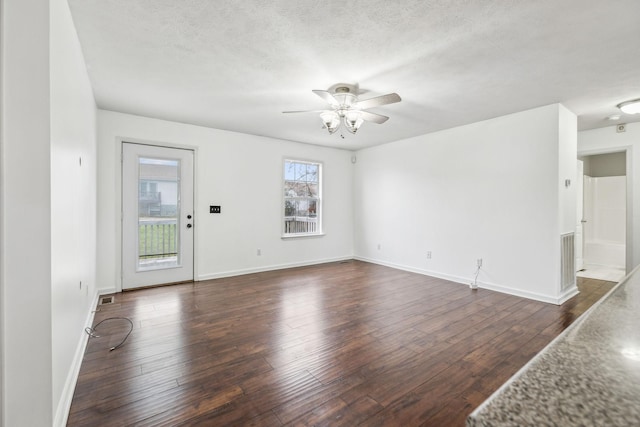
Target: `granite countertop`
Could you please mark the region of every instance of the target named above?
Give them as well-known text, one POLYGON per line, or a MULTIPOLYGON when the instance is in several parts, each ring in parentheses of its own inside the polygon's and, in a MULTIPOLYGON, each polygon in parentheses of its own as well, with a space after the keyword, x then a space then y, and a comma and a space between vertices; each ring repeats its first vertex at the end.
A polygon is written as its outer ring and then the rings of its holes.
POLYGON ((466 422, 469 427, 486 426, 640 426, 640 274, 639 267, 611 290, 607 295, 560 335, 470 415, 466 422))

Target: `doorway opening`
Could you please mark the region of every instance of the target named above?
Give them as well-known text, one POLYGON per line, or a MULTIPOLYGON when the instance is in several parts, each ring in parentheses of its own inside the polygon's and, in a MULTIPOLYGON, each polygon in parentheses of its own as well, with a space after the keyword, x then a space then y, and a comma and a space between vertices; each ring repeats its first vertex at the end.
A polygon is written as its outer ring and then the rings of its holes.
MULTIPOLYGON (((627 155, 625 151, 616 152, 581 156, 583 175, 577 179, 582 183, 582 204, 579 196, 578 219, 582 229, 581 247, 577 251, 582 254, 582 263, 579 262, 577 276, 617 282, 626 275, 627 231, 626 227, 627 217, 627 155)), ((579 163, 579 174, 581 168, 579 163)))

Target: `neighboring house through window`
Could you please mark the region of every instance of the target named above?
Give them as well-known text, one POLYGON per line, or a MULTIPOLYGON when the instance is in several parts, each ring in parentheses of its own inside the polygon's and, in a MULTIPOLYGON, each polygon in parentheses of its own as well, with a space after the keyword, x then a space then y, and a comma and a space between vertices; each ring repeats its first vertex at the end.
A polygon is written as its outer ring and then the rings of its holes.
POLYGON ((148 159, 140 158, 139 195, 139 213, 140 217, 175 217, 177 211, 178 197, 178 185, 176 181, 176 174, 178 169, 178 165, 175 161, 167 160, 148 159))
POLYGON ((284 159, 284 209, 283 236, 297 236, 321 234, 321 179, 322 167, 321 163, 297 160, 284 159))

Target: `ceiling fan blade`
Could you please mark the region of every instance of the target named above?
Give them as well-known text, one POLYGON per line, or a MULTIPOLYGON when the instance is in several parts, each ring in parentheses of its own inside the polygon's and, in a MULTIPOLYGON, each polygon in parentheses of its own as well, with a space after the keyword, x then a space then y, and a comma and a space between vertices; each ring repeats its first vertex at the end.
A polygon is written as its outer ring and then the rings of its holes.
POLYGON ((314 93, 331 105, 333 106, 337 106, 340 104, 339 103, 333 95, 327 91, 323 90, 312 90, 313 94, 314 93))
POLYGON ((388 94, 372 98, 360 101, 357 104, 358 108, 363 109, 367 109, 379 106, 394 103, 402 101, 400 97, 396 92, 388 94))
POLYGON ((329 110, 298 110, 296 111, 284 111, 281 113, 321 113, 325 111, 331 111, 329 110))
POLYGON ((360 111, 361 116, 363 120, 376 123, 381 124, 385 122, 389 119, 389 117, 382 115, 373 113, 366 111, 360 111))

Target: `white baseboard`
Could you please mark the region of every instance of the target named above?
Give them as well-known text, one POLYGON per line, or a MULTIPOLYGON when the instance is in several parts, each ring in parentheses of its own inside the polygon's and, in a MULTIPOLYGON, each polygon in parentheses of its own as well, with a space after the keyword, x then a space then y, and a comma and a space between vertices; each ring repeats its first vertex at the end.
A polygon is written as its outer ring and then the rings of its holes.
POLYGON ((562 304, 579 293, 579 291, 576 285, 573 286, 565 291, 559 296, 558 301, 556 304, 560 305, 562 304))
POLYGON ((472 279, 461 277, 424 269, 417 268, 400 264, 392 263, 376 259, 358 256, 355 256, 354 259, 366 262, 377 264, 401 270, 420 274, 466 285, 468 286, 472 279))
POLYGON ((216 273, 204 274, 199 275, 196 280, 201 281, 229 277, 238 276, 248 274, 292 268, 306 266, 322 264, 350 260, 354 259, 353 256, 344 256, 346 257, 329 258, 292 263, 264 266, 253 268, 234 270, 216 273))
MULTIPOLYGON (((108 288, 98 289, 97 292, 98 294, 97 298, 99 298, 99 296, 117 293, 119 291, 114 287, 110 287, 112 288, 108 288)), ((97 300, 96 303, 97 305, 97 300)))
MULTIPOLYGON (((478 288, 485 289, 525 298, 548 303, 559 305, 578 293, 578 288, 572 288, 561 295, 557 297, 525 291, 490 283, 477 281, 478 288)), ((417 268, 365 257, 355 256, 354 259, 381 265, 402 270, 430 276, 469 286, 470 283, 475 280, 471 277, 461 277, 429 270, 417 268)))
MULTIPOLYGON (((438 278, 467 286, 473 281, 473 277, 465 277, 448 274, 385 261, 377 259, 359 256, 343 256, 345 257, 328 258, 301 262, 272 265, 243 269, 225 271, 216 273, 201 274, 194 280, 199 281, 238 276, 248 274, 327 263, 344 261, 353 259, 389 267, 401 270, 438 278)), ((579 293, 577 287, 572 287, 558 296, 553 296, 515 289, 510 287, 487 282, 477 281, 478 287, 489 290, 548 303, 559 305, 571 298, 579 293)), ((118 292, 114 286, 113 288, 98 289, 98 295, 104 295, 118 292)))
POLYGON ((488 283, 482 283, 478 282, 480 288, 482 288, 499 292, 525 298, 552 304, 559 305, 578 293, 577 287, 575 289, 575 293, 569 296, 561 296, 563 295, 557 297, 520 290, 488 283))
POLYGON ((91 327, 93 323, 95 313, 94 310, 97 305, 100 292, 98 289, 95 294, 91 305, 90 305, 88 314, 77 345, 73 360, 66 379, 56 411, 53 426, 58 427, 62 427, 66 426, 75 388, 79 374, 89 336, 85 331, 85 327, 91 327))

